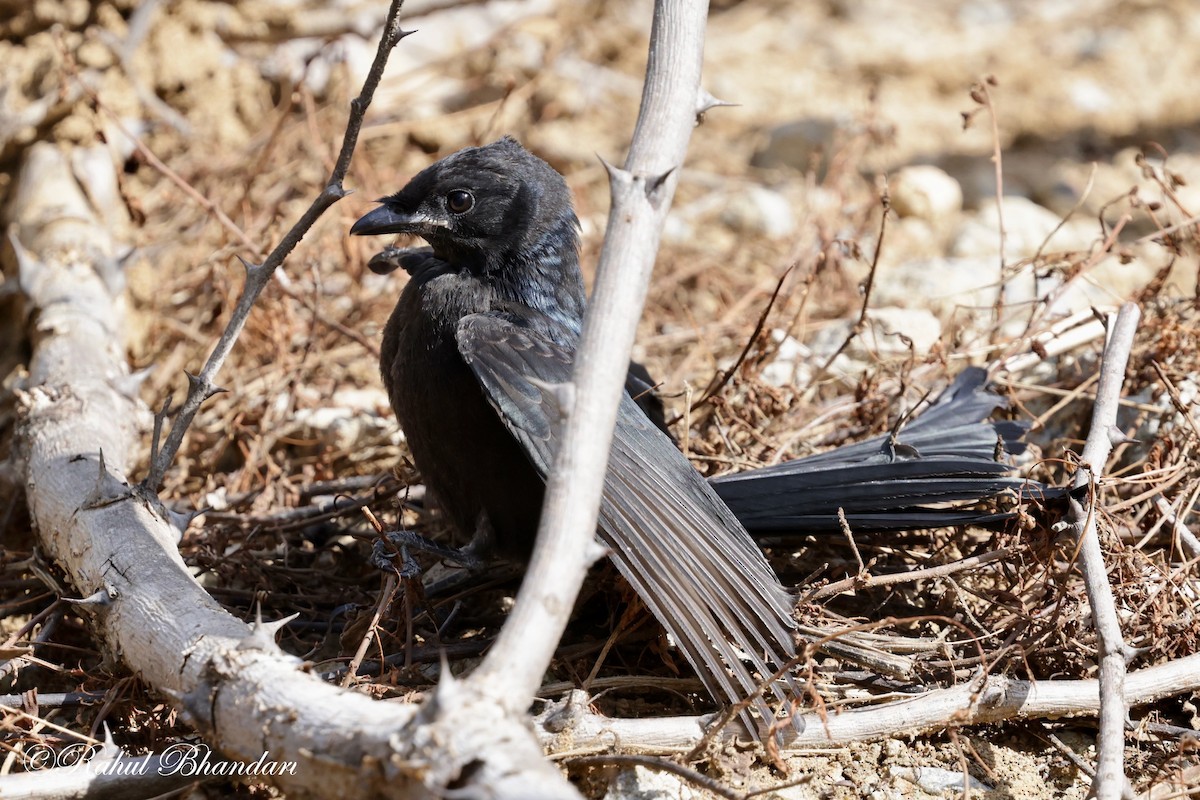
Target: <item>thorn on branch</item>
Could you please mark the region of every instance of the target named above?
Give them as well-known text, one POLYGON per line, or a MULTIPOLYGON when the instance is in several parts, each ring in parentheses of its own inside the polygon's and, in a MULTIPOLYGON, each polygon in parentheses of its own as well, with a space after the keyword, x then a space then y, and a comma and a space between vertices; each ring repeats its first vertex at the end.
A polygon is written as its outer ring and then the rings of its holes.
POLYGON ((738 105, 738 104, 722 100, 714 96, 701 86, 698 93, 697 105, 695 110, 696 124, 698 125, 703 123, 706 112, 717 107, 730 107, 738 105))
POLYGON ((194 519, 207 512, 210 508, 206 507, 207 508, 197 509, 181 512, 166 508, 168 522, 180 532, 180 541, 183 535, 194 519))
POLYGON ((106 607, 111 604, 113 600, 117 598, 119 594, 115 588, 107 585, 87 597, 78 599, 68 598, 63 598, 63 601, 73 605, 106 607))
POLYGON ((163 403, 160 409, 154 416, 150 458, 152 469, 159 459, 161 436, 164 424, 170 413, 173 400, 173 394, 168 394, 163 403))
POLYGON ((647 197, 653 205, 657 205, 659 201, 659 197, 667 181, 675 171, 675 166, 657 176, 650 177, 647 181, 647 197))
POLYGON ((331 204, 353 193, 352 190, 347 190, 343 188, 340 183, 331 183, 326 185, 321 194, 320 201, 331 204))
POLYGON ((431 699, 431 706, 452 707, 461 695, 463 691, 462 682, 453 674, 444 651, 441 656, 438 681, 431 699))
POLYGON ((103 724, 104 736, 100 753, 98 755, 98 759, 104 761, 116 759, 124 755, 124 751, 116 744, 107 721, 103 724))
POLYGON ((207 681, 202 680, 197 682, 191 691, 181 693, 166 687, 160 687, 159 691, 165 694, 172 699, 183 721, 202 734, 212 735, 214 729, 213 710, 216 700, 217 687, 207 681))
POLYGON ((80 510, 88 510, 108 506, 130 497, 131 493, 126 483, 119 481, 108 472, 102 448, 99 453, 98 466, 98 476, 92 490, 80 506, 80 510))
POLYGON ((1134 444, 1139 443, 1138 439, 1129 436, 1117 426, 1113 425, 1108 428, 1107 433, 1109 440, 1112 445, 1129 444, 1134 444))
POLYGON ((116 379, 113 383, 114 386, 121 395, 129 399, 134 400, 137 398, 141 387, 152 371, 149 367, 131 373, 116 379))
POLYGON ((626 171, 618 167, 607 161, 604 157, 597 154, 597 157, 606 171, 611 185, 615 189, 617 185, 622 185, 630 183, 632 176, 626 171))
POLYGON ((186 370, 184 371, 189 383, 189 396, 197 396, 201 398, 201 402, 205 401, 218 394, 227 392, 227 388, 212 385, 209 381, 201 376, 194 375, 186 370))
POLYGON ((598 541, 594 539, 590 541, 585 557, 590 566, 605 558, 609 555, 609 548, 605 546, 598 541))
POLYGON ((248 280, 255 277, 260 274, 263 268, 263 264, 259 263, 255 263, 248 260, 240 255, 237 255, 238 260, 242 265, 246 272, 248 280))
POLYGON ((260 603, 256 608, 256 617, 254 622, 250 624, 251 633, 240 641, 237 650, 258 650, 276 653, 282 652, 275 641, 276 634, 284 627, 299 616, 298 612, 273 622, 264 622, 262 618, 260 603))

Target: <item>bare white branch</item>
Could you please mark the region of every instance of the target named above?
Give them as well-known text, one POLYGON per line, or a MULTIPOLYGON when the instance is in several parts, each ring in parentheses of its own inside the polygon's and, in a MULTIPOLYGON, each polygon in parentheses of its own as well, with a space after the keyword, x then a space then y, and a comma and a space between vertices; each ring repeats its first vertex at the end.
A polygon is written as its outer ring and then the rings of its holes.
MULTIPOLYGON (((328 685, 300 669, 300 660, 282 653, 271 639, 272 624, 250 627, 225 612, 192 577, 176 550, 178 530, 152 491, 129 483, 126 473, 139 436, 136 402, 120 389, 129 372, 119 337, 125 321, 116 284, 101 275, 112 262, 113 243, 79 189, 65 153, 46 143, 29 149, 12 207, 21 265, 21 286, 38 322, 18 432, 30 510, 44 551, 63 567, 79 594, 96 600, 76 606, 93 617, 109 648, 155 689, 172 698, 185 717, 222 754, 251 763, 266 754, 271 762, 295 763, 295 773, 274 775, 277 785, 293 797, 436 797, 460 780, 468 763, 472 781, 496 798, 577 798, 577 793, 545 758, 525 719, 472 688, 449 679, 423 707, 383 702, 328 685), (436 714, 454 734, 444 739, 427 721, 436 714)), ((94 774, 83 788, 99 791, 105 779, 94 774)))
MULTIPOLYGON (((807 714, 799 719, 798 737, 787 745, 790 751, 816 746, 877 740, 899 735, 942 732, 948 727, 995 723, 1015 719, 1048 719, 1097 715, 1101 708, 1101 684, 1099 680, 1051 680, 1027 681, 992 675, 981 684, 976 682, 914 694, 911 698, 847 710, 807 714)), ((669 752, 690 750, 702 736, 707 722, 704 717, 665 717, 650 719, 613 719, 590 711, 587 694, 576 690, 559 703, 551 704, 538 718, 540 733, 548 750, 564 756, 620 747, 625 752, 669 752)), ((1125 684, 1125 698, 1131 707, 1151 704, 1166 697, 1200 690, 1200 655, 1192 655, 1130 673, 1125 684)))
POLYGON ((1126 793, 1127 783, 1122 767, 1126 722, 1128 713, 1124 690, 1127 663, 1131 653, 1123 639, 1097 531, 1099 481, 1112 449, 1121 389, 1140 314, 1137 305, 1129 303, 1122 306, 1112 325, 1102 361, 1090 431, 1072 484, 1077 493, 1086 490, 1086 498, 1070 500, 1070 526, 1079 541, 1079 557, 1096 630, 1100 661, 1100 725, 1096 777, 1092 792, 1098 800, 1117 800, 1126 793))
POLYGON ((559 451, 548 482, 545 506, 530 568, 511 616, 485 662, 471 678, 513 708, 523 710, 532 698, 560 638, 588 566, 617 409, 630 354, 659 243, 660 234, 692 130, 700 81, 707 3, 684 0, 658 0, 655 8, 645 86, 639 116, 625 170, 610 167, 612 205, 595 287, 574 369, 575 405, 566 422, 559 451))

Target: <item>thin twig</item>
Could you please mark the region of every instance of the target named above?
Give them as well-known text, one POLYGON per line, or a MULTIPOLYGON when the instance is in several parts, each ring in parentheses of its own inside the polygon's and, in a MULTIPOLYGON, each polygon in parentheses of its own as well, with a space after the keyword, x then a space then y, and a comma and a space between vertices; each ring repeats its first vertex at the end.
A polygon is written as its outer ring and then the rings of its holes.
POLYGON ((810 385, 814 385, 829 371, 837 357, 842 354, 853 340, 865 330, 871 297, 880 258, 883 249, 890 203, 889 195, 885 184, 880 197, 882 211, 875 249, 868 274, 863 284, 863 299, 858 318, 852 326, 850 331, 836 351, 830 355, 811 378, 810 385))
POLYGON ((370 622, 349 665, 342 683, 343 688, 350 686, 354 681, 371 642, 378 639, 378 627, 381 619, 386 611, 391 607, 399 582, 398 575, 394 572, 388 574, 377 605, 370 622))
MULTIPOLYGON (((701 397, 688 407, 687 412, 693 412, 720 392, 745 361, 763 331, 766 322, 779 296, 786 279, 795 267, 797 262, 793 262, 780 276, 766 305, 761 313, 754 329, 748 338, 745 345, 736 360, 728 369, 721 371, 720 377, 714 376, 710 384, 701 397)), ((678 415, 667 423, 670 426, 678 422, 682 415, 678 415)))
POLYGON ((1069 527, 1077 538, 1081 565, 1096 631, 1100 660, 1100 729, 1097 747, 1097 768, 1092 794, 1099 800, 1117 800, 1125 793, 1127 781, 1123 771, 1124 736, 1127 707, 1124 688, 1127 665, 1131 652, 1124 642, 1097 530, 1099 481, 1118 433, 1115 427, 1121 389, 1140 314, 1136 304, 1125 304, 1118 313, 1103 355, 1091 427, 1072 485, 1076 491, 1086 490, 1086 506, 1073 496, 1070 500, 1069 527))
MULTIPOLYGON (((998 233, 999 280, 997 294, 993 308, 995 325, 993 329, 993 336, 999 332, 1000 328, 999 324, 1005 300, 1006 277, 1006 241, 1007 235, 1003 210, 1003 167, 998 118, 988 87, 998 85, 994 76, 989 75, 972 86, 971 97, 987 111, 990 119, 993 148, 992 160, 994 165, 995 191, 998 233)), ((970 117, 964 117, 968 122, 970 117)))
POLYGON ((1052 731, 1046 730, 1045 735, 1048 741, 1079 769, 1083 774, 1094 780, 1096 776, 1095 770, 1086 760, 1067 745, 1055 734, 1052 731))
POLYGON ((816 588, 810 595, 804 597, 802 601, 812 601, 824 599, 854 589, 878 588, 924 580, 940 578, 971 569, 1005 558, 1015 553, 1017 549, 1009 547, 992 551, 946 564, 884 575, 872 575, 864 571, 857 575, 816 588))
MULTIPOLYGON (((204 400, 221 390, 214 384, 214 378, 227 358, 243 328, 253 305, 272 275, 320 216, 330 207, 348 193, 343 186, 365 114, 380 80, 392 49, 407 33, 400 29, 399 14, 404 0, 392 0, 385 28, 374 60, 358 97, 351 101, 351 108, 340 152, 327 184, 304 213, 261 264, 252 264, 243 260, 247 275, 246 282, 227 326, 200 373, 195 375, 188 374, 189 384, 188 395, 174 418, 167 440, 151 464, 142 486, 152 492, 156 491, 180 447, 184 436, 204 400)), ((222 217, 220 210, 214 207, 213 212, 222 217)))
POLYGON ((1190 558, 1200 557, 1200 539, 1189 530, 1165 498, 1160 495, 1153 500, 1155 507, 1166 521, 1172 526, 1172 530, 1178 538, 1180 543, 1188 552, 1190 558))
POLYGON ((837 516, 840 528, 850 546, 858 565, 858 576, 863 576, 867 573, 867 568, 857 547, 852 529, 850 527, 843 508, 839 507, 837 511, 837 516))
MULTIPOLYGON (((947 727, 986 724, 1019 719, 1047 719, 1096 714, 1100 707, 1098 680, 1020 680, 999 675, 989 675, 977 681, 905 695, 900 700, 858 708, 844 708, 838 714, 804 713, 793 721, 798 734, 788 746, 794 751, 811 746, 862 742, 921 732, 944 732, 947 727)), ((688 748, 705 739, 706 718, 613 719, 585 709, 572 720, 570 739, 574 748, 611 748, 615 741, 628 748, 636 747, 662 752, 668 749, 688 748)), ((1200 689, 1200 654, 1187 656, 1130 673, 1127 689, 1130 705, 1148 705, 1169 696, 1184 694, 1200 689)), ((538 732, 545 742, 562 741, 563 730, 538 732)))

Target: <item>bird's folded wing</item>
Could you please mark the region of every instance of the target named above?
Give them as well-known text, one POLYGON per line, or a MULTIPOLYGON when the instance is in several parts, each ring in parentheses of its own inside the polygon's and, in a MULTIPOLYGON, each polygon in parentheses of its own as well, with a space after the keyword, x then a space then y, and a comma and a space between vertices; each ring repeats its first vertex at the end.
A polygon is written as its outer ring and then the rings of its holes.
MULTIPOLYGON (((759 550, 736 519, 665 434, 656 428, 627 394, 622 397, 600 509, 600 533, 614 563, 675 640, 714 697, 732 702, 751 694, 757 685, 756 671, 763 679, 793 656, 791 602, 759 550)), ((458 328, 458 346, 499 415, 543 475, 552 464, 563 414, 554 385, 570 382, 575 336, 549 321, 495 312, 464 317, 458 328)), ((773 688, 778 699, 790 693, 778 685, 773 688)))

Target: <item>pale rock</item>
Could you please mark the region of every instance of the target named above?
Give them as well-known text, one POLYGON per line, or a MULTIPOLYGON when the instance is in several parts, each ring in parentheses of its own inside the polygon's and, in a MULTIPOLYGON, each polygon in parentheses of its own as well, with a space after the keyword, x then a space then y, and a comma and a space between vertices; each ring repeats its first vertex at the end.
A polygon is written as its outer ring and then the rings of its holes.
MULTIPOLYGON (((1060 216, 1024 197, 1004 196, 1002 207, 1005 233, 1004 252, 1007 264, 1034 256, 1039 250, 1045 253, 1069 251, 1080 252, 1088 250, 1098 237, 1098 229, 1094 221, 1072 220, 1063 223, 1060 216)), ((957 257, 981 257, 998 256, 1000 251, 999 221, 996 200, 988 200, 983 203, 978 211, 964 219, 955 235, 950 254, 957 257)))
POLYGON ((998 0, 971 0, 962 4, 957 11, 957 19, 964 27, 977 29, 984 28, 994 28, 1007 29, 1012 27, 1016 21, 1012 4, 998 0))
MULTIPOLYGON (((999 265, 997 256, 992 257, 920 259, 909 263, 878 277, 873 297, 877 302, 921 307, 932 311, 943 319, 952 317, 967 325, 973 320, 985 329, 991 327, 992 313, 999 291, 999 265)), ((1004 302, 1010 311, 1044 297, 1062 283, 1057 271, 1047 276, 1027 268, 1015 275, 1009 275, 1004 288, 1004 302)), ((1003 331, 1012 336, 1021 335, 1027 316, 1010 313, 1003 331)))
POLYGON ((963 198, 962 189, 956 180, 938 167, 927 165, 915 165, 902 168, 889 183, 889 192, 892 208, 902 217, 915 217, 935 224, 944 224, 961 211, 963 198))
POLYGON ((816 162, 823 162, 828 156, 836 135, 842 125, 832 119, 814 117, 792 121, 779 125, 769 131, 766 144, 755 153, 751 162, 753 166, 767 168, 786 166, 806 171, 816 162))
POLYGON ((322 408, 318 409, 299 409, 293 419, 304 433, 306 438, 315 438, 323 444, 338 450, 346 450, 358 443, 364 438, 365 430, 360 416, 345 408, 322 408))
POLYGON ((797 225, 790 202, 780 193, 761 186, 752 185, 742 190, 731 193, 728 201, 721 210, 721 221, 736 231, 747 234, 762 235, 772 239, 781 239, 791 234, 797 225))
POLYGON ((331 400, 334 405, 370 414, 387 413, 390 407, 390 403, 386 393, 382 389, 375 387, 362 388, 349 387, 336 390, 333 394, 331 400))
MULTIPOLYGON (((457 62, 522 21, 552 12, 551 0, 496 0, 485 4, 439 7, 434 3, 427 3, 425 8, 405 9, 405 18, 411 23, 404 27, 417 27, 421 35, 410 37, 391 53, 387 71, 376 93, 372 111, 386 115, 400 113, 407 119, 433 117, 450 110, 464 94, 463 81, 445 74, 437 65, 457 62)), ((350 70, 352 85, 361 85, 376 51, 374 41, 363 39, 347 49, 345 58, 350 70)), ((534 46, 517 58, 532 62, 541 57, 534 46)))
MULTIPOLYGON (((1185 209, 1192 214, 1200 213, 1200 185, 1188 184, 1178 187, 1174 190, 1175 196, 1179 204, 1185 209)), ((1193 171, 1188 174, 1200 179, 1200 172, 1193 171)), ((1176 209, 1172 209, 1172 213, 1181 217, 1176 209)), ((1173 219, 1170 221, 1182 221, 1181 219, 1177 220, 1173 219)))
MULTIPOLYGON (((904 217, 889 222, 883 247, 879 254, 876 281, 882 276, 906 268, 905 265, 918 260, 938 257, 945 253, 947 246, 946 239, 949 232, 944 226, 936 228, 928 221, 915 217, 904 217)), ((854 276, 860 280, 866 275, 866 270, 855 270, 854 276)))
POLYGON ((389 403, 385 392, 378 388, 347 388, 335 392, 325 407, 298 409, 293 416, 292 424, 304 438, 315 439, 323 445, 337 450, 346 451, 365 443, 389 437, 395 444, 404 439, 388 416, 389 403))
POLYGON ((764 236, 774 239, 785 238, 796 229, 796 220, 790 201, 780 192, 757 185, 747 185, 707 192, 697 199, 675 208, 665 222, 663 236, 666 241, 677 243, 695 243, 703 236, 705 243, 711 245, 711 238, 719 233, 718 228, 743 235, 764 236), (720 226, 711 225, 715 220, 720 226))
MULTIPOLYGON (((672 244, 683 244, 694 240, 694 230, 690 222, 676 213, 670 213, 663 223, 662 234, 663 241, 672 244)), ((596 229, 600 226, 592 226, 596 229)))
POLYGON ((204 498, 204 506, 213 511, 227 511, 230 507, 227 487, 221 486, 212 491, 207 493, 204 498))
MULTIPOLYGON (((1065 291, 1055 297, 1050 309, 1050 314, 1064 316, 1093 307, 1115 307, 1146 286, 1155 276, 1159 268, 1159 262, 1166 257, 1162 254, 1156 254, 1151 258, 1134 258, 1127 263, 1122 263, 1118 257, 1109 255, 1090 267, 1086 272, 1073 279, 1065 291)), ((1187 266, 1181 260, 1172 271, 1166 285, 1165 294, 1169 296, 1187 290, 1188 282, 1194 282, 1196 274, 1194 267, 1187 275, 1187 266)), ((1060 282, 1055 275, 1054 283, 1060 282)))
POLYGON ((1068 97, 1075 107, 1084 114, 1099 114, 1107 111, 1114 105, 1114 99, 1111 93, 1101 84, 1090 78, 1078 78, 1068 88, 1068 97))
POLYGON ((703 795, 680 778, 670 773, 636 766, 632 769, 621 770, 613 780, 604 796, 604 800, 699 800, 703 795))
POLYGON ((960 792, 964 789, 964 776, 967 786, 973 791, 991 792, 993 788, 960 771, 931 767, 902 767, 892 766, 888 768, 890 776, 915 783, 924 790, 935 795, 941 795, 943 791, 949 789, 960 792))
MULTIPOLYGON (((859 335, 854 337, 834 362, 835 370, 847 375, 856 374, 864 368, 866 362, 876 357, 902 356, 914 351, 918 358, 929 352, 941 336, 942 326, 937 317, 925 308, 876 307, 868 309, 867 316, 868 325, 859 335)), ((811 349, 822 363, 838 350, 850 335, 853 328, 853 320, 840 320, 820 330, 811 342, 811 349)))
MULTIPOLYGON (((1140 152, 1139 148, 1124 148, 1106 162, 1084 163, 1070 159, 1059 159, 1042 170, 1034 189, 1035 196, 1054 213, 1063 216, 1072 212, 1079 218, 1095 220, 1101 213, 1110 224, 1128 210, 1128 203, 1121 199, 1133 189, 1143 190, 1148 184, 1136 162, 1140 152)), ((1148 223, 1141 219, 1131 221, 1127 227, 1128 231, 1146 232, 1148 223)))
MULTIPOLYGON (((988 157, 971 154, 951 154, 938 158, 938 166, 949 174, 959 185, 963 194, 964 208, 977 208, 983 202, 994 199, 996 195, 996 179, 995 166, 988 157)), ((1006 156, 1002 179, 1004 196, 1035 196, 1036 188, 1042 182, 1030 183, 1026 162, 1039 159, 1030 159, 1028 154, 1012 154, 1006 156)))
POLYGON ((776 328, 770 334, 777 347, 774 357, 761 371, 760 376, 767 384, 778 387, 807 384, 811 377, 810 361, 813 354, 811 350, 793 337, 787 336, 785 331, 776 328))
POLYGON ((956 306, 990 306, 994 299, 998 268, 996 262, 975 258, 936 258, 908 262, 893 269, 881 270, 877 275, 873 291, 873 299, 880 304, 907 305, 918 305, 944 314, 952 312, 956 306))
POLYGON ((926 309, 893 307, 868 308, 867 317, 870 326, 863 334, 862 343, 873 352, 881 354, 900 354, 909 352, 909 343, 918 355, 926 354, 940 338, 942 331, 941 323, 936 316, 926 309))

